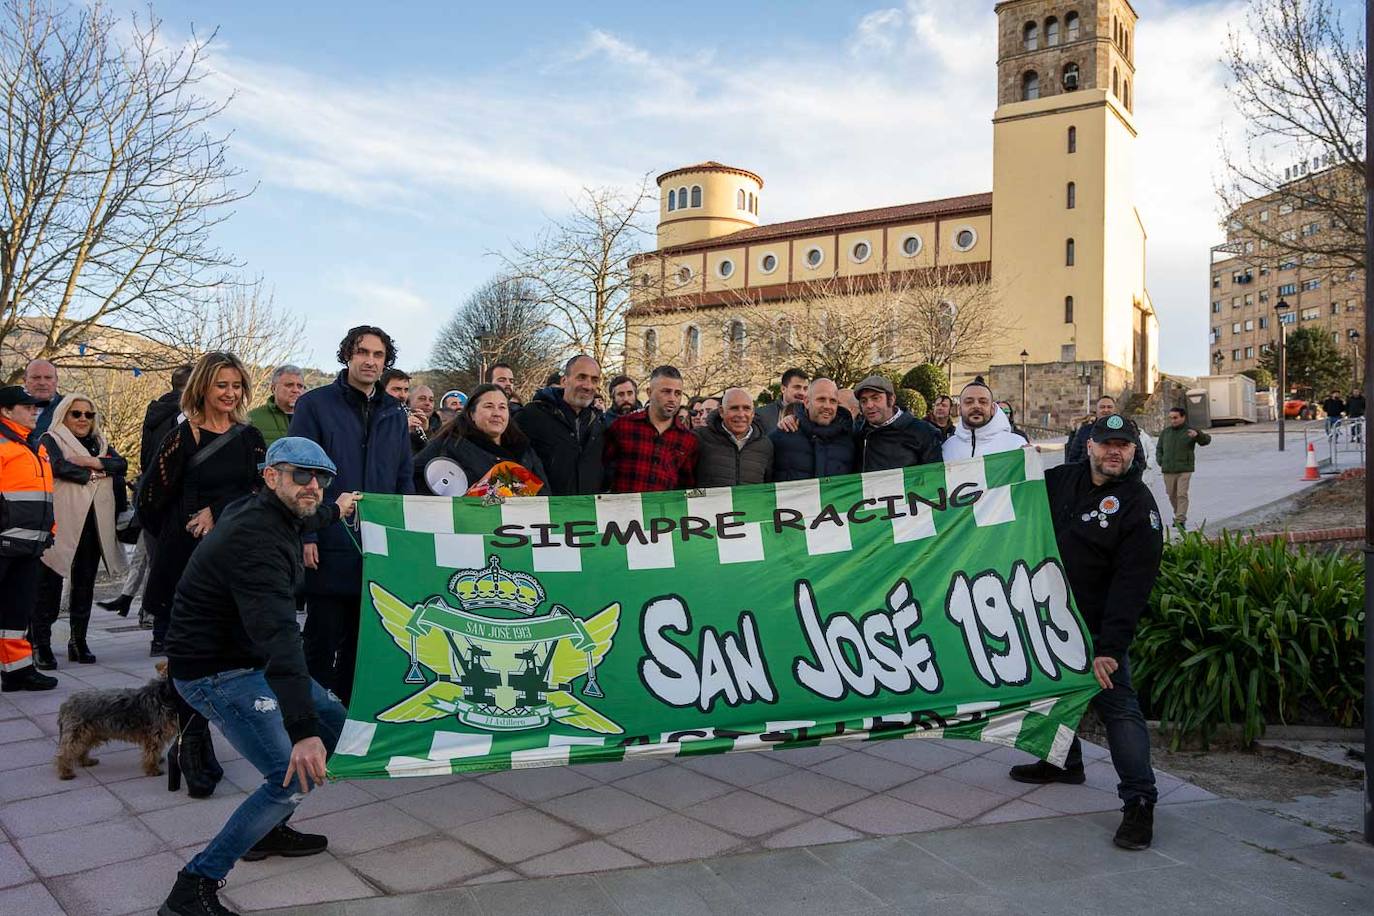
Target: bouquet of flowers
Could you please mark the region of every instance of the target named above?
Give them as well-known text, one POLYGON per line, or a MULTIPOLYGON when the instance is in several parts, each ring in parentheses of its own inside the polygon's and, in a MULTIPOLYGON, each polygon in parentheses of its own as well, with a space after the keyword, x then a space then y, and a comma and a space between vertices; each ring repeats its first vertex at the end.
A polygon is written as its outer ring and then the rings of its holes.
POLYGON ((465 495, 471 497, 478 497, 491 501, 503 501, 507 498, 533 496, 538 495, 544 486, 543 482, 534 474, 519 463, 508 461, 498 463, 481 479, 470 486, 465 495))

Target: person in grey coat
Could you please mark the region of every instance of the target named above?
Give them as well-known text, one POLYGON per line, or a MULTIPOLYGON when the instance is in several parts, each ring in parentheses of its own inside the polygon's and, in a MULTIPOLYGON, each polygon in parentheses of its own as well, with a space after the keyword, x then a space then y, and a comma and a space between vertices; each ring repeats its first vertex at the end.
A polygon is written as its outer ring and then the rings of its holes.
POLYGON ((725 392, 720 407, 709 415, 705 426, 693 431, 699 442, 696 484, 700 487, 731 486, 766 482, 772 479, 773 445, 756 415, 750 395, 743 388, 731 388, 725 392))

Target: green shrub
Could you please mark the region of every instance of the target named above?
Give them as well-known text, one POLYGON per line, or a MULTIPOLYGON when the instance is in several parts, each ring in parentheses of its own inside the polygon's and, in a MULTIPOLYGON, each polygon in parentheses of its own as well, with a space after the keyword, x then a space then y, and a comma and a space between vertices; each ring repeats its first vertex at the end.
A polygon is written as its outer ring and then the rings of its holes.
POLYGON ((1274 385, 1274 377, 1267 369, 1260 367, 1243 370, 1240 374, 1251 378, 1255 383, 1255 387, 1260 390, 1272 388, 1274 385))
POLYGON ((1360 722, 1363 688, 1363 570, 1358 556, 1289 548, 1281 541, 1261 543, 1225 534, 1216 542, 1195 531, 1166 546, 1159 580, 1131 651, 1136 687, 1154 712, 1173 733, 1175 747, 1184 735, 1197 734, 1205 744, 1220 723, 1242 724, 1246 743, 1261 735, 1267 722, 1287 722, 1299 716, 1323 718, 1347 728, 1360 722))
POLYGON ((898 388, 919 391, 925 403, 930 404, 939 396, 949 393, 948 378, 945 370, 932 364, 927 363, 915 367, 902 376, 898 388))

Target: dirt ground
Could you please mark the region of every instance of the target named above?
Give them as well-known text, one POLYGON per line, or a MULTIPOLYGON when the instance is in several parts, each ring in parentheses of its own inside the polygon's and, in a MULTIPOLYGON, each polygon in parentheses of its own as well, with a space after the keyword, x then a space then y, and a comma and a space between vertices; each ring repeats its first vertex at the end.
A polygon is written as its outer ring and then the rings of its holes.
POLYGON ((1322 529, 1364 526, 1365 479, 1353 478, 1346 480, 1337 480, 1317 485, 1295 497, 1292 502, 1269 512, 1244 516, 1229 523, 1225 527, 1262 531, 1306 531, 1322 529))
POLYGON ((1306 796, 1320 796, 1341 790, 1360 787, 1360 779, 1327 772, 1307 761, 1291 759, 1261 752, 1233 750, 1193 751, 1172 751, 1159 746, 1152 748, 1153 763, 1158 768, 1223 797, 1248 800, 1291 802, 1306 796))

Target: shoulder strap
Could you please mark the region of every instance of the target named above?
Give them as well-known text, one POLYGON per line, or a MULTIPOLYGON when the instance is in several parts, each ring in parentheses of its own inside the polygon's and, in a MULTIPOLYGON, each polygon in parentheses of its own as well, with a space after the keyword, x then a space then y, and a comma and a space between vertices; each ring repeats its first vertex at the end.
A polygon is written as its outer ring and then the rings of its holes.
POLYGON ((199 467, 231 441, 241 434, 246 424, 236 424, 211 443, 197 450, 187 463, 187 469, 191 470, 199 467))

